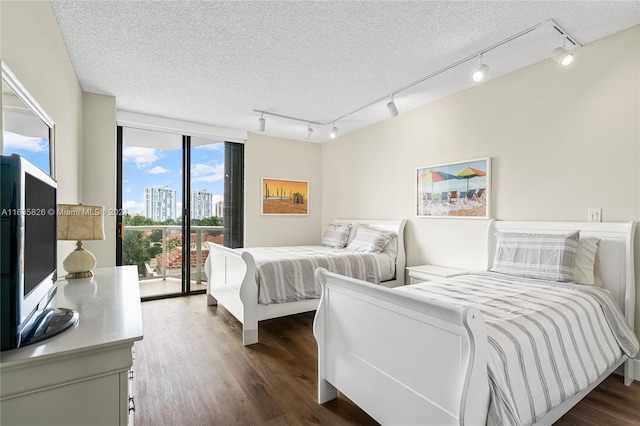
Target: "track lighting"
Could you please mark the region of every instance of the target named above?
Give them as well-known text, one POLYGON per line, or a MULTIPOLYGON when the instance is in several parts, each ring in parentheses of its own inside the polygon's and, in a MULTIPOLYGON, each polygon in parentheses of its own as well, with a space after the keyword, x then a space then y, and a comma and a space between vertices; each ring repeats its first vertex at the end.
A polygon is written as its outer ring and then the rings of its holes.
POLYGON ((335 128, 335 123, 333 123, 333 127, 329 135, 331 139, 335 139, 337 136, 338 132, 338 128, 336 126, 335 128))
POLYGON ((392 94, 391 99, 386 105, 388 109, 390 115, 393 117, 397 116, 399 113, 398 109, 394 101, 394 94, 393 96, 392 94))
POLYGON ((336 122, 373 105, 378 105, 384 101, 391 117, 397 116, 399 112, 393 96, 399 93, 469 62, 474 61, 479 57, 480 63, 478 67, 472 74, 472 80, 477 83, 484 81, 489 73, 489 66, 483 63, 483 55, 541 28, 553 27, 563 39, 563 46, 553 50, 552 56, 563 66, 568 66, 575 58, 573 51, 567 51, 565 45, 568 40, 576 49, 582 46, 579 42, 552 19, 547 19, 508 37, 452 63, 393 91, 364 104, 335 118, 320 122, 301 118, 284 115, 278 113, 254 109, 253 111, 261 114, 259 121, 259 130, 264 132, 266 123, 263 114, 307 123, 307 128, 304 133, 304 139, 310 139, 313 133, 311 125, 324 126, 332 125, 332 129, 329 135, 332 140, 338 136, 338 129, 335 125, 336 122))
POLYGON ((573 62, 575 58, 575 54, 566 50, 566 37, 563 37, 563 46, 557 48, 552 51, 552 56, 560 65, 564 67, 569 65, 573 62))
POLYGON ((311 136, 313 132, 313 130, 311 127, 311 123, 308 123, 308 126, 305 132, 304 137, 306 140, 310 139, 311 136))
POLYGON ((472 76, 473 81, 477 83, 478 83, 484 80, 489 71, 489 69, 488 65, 482 63, 482 52, 480 55, 480 65, 475 71, 472 76))
POLYGON ((266 121, 266 120, 263 116, 263 114, 261 114, 261 115, 258 121, 259 121, 258 130, 262 132, 265 131, 266 121))

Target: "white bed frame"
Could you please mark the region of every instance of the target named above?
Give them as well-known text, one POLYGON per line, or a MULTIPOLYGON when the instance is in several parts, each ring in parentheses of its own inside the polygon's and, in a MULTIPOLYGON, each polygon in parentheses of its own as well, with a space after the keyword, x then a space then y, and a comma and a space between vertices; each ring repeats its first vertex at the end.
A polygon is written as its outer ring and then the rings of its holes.
MULTIPOLYGON (((444 424, 481 425, 486 423, 489 400, 486 329, 482 315, 476 308, 462 308, 442 303, 425 301, 408 294, 374 286, 319 269, 316 274, 324 289, 314 322, 314 333, 318 346, 318 399, 321 404, 336 398, 338 390, 383 425, 444 424)), ((580 235, 601 238, 600 255, 603 284, 611 292, 625 314, 629 326, 633 329, 635 298, 633 243, 635 223, 524 222, 490 221, 488 231, 488 270, 492 265, 497 231, 560 233, 580 230, 580 235)), ((536 425, 551 425, 615 370, 624 363, 624 381, 627 386, 632 382, 631 361, 625 356, 593 383, 589 388, 570 398, 539 421, 536 425)))
MULTIPOLYGON (((320 298, 292 302, 263 305, 258 303, 258 286, 255 279, 256 271, 256 262, 250 253, 228 248, 217 244, 208 243, 209 253, 205 266, 205 270, 208 278, 207 296, 207 305, 214 305, 220 304, 236 317, 243 325, 243 342, 245 346, 258 342, 258 322, 265 320, 305 312, 317 310, 320 298)), ((407 220, 352 220, 340 219, 333 222, 366 224, 375 228, 396 232, 398 236, 398 254, 396 260, 396 275, 394 280, 382 282, 381 286, 392 287, 404 285, 406 258, 404 243, 404 228, 407 220)))

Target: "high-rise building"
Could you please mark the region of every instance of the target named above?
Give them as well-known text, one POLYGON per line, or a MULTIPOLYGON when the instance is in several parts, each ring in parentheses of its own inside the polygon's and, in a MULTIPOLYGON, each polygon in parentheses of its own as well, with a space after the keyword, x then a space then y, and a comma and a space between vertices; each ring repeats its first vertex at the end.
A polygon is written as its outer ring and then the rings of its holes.
POLYGON ((223 210, 224 202, 222 201, 218 201, 215 205, 215 216, 221 218, 223 217, 223 210))
POLYGON ((176 190, 165 186, 166 187, 145 187, 145 216, 155 221, 160 222, 170 219, 176 220, 177 216, 176 205, 176 190))
POLYGON ((192 191, 190 204, 191 210, 191 219, 201 219, 208 218, 214 216, 213 203, 213 194, 204 189, 199 191, 192 191))

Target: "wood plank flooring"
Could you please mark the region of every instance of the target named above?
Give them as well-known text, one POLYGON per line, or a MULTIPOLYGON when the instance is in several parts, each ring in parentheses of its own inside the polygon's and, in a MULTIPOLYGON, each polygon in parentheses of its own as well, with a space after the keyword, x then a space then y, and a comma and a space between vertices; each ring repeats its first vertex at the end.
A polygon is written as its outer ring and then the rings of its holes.
MULTIPOLYGON (((260 344, 242 347, 241 324, 222 307, 206 307, 206 295, 187 297, 146 302, 142 304, 144 339, 135 344, 134 374, 135 426, 260 425, 378 425, 375 421, 342 395, 336 400, 321 406, 316 403, 317 383, 317 348, 312 332, 313 312, 260 322, 260 344)), ((640 425, 640 383, 636 382, 630 387, 625 387, 620 377, 612 376, 556 423, 556 425, 640 425)))

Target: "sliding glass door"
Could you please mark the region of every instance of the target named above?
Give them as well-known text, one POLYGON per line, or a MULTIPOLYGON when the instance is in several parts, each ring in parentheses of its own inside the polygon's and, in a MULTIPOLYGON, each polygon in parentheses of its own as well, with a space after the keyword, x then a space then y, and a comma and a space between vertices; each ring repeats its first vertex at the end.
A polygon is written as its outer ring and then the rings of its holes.
POLYGON ((224 143, 200 138, 124 127, 118 127, 120 166, 119 198, 124 212, 118 231, 118 248, 117 259, 120 265, 137 265, 142 299, 174 296, 207 290, 204 266, 208 253, 206 242, 223 243, 224 167, 224 143))

